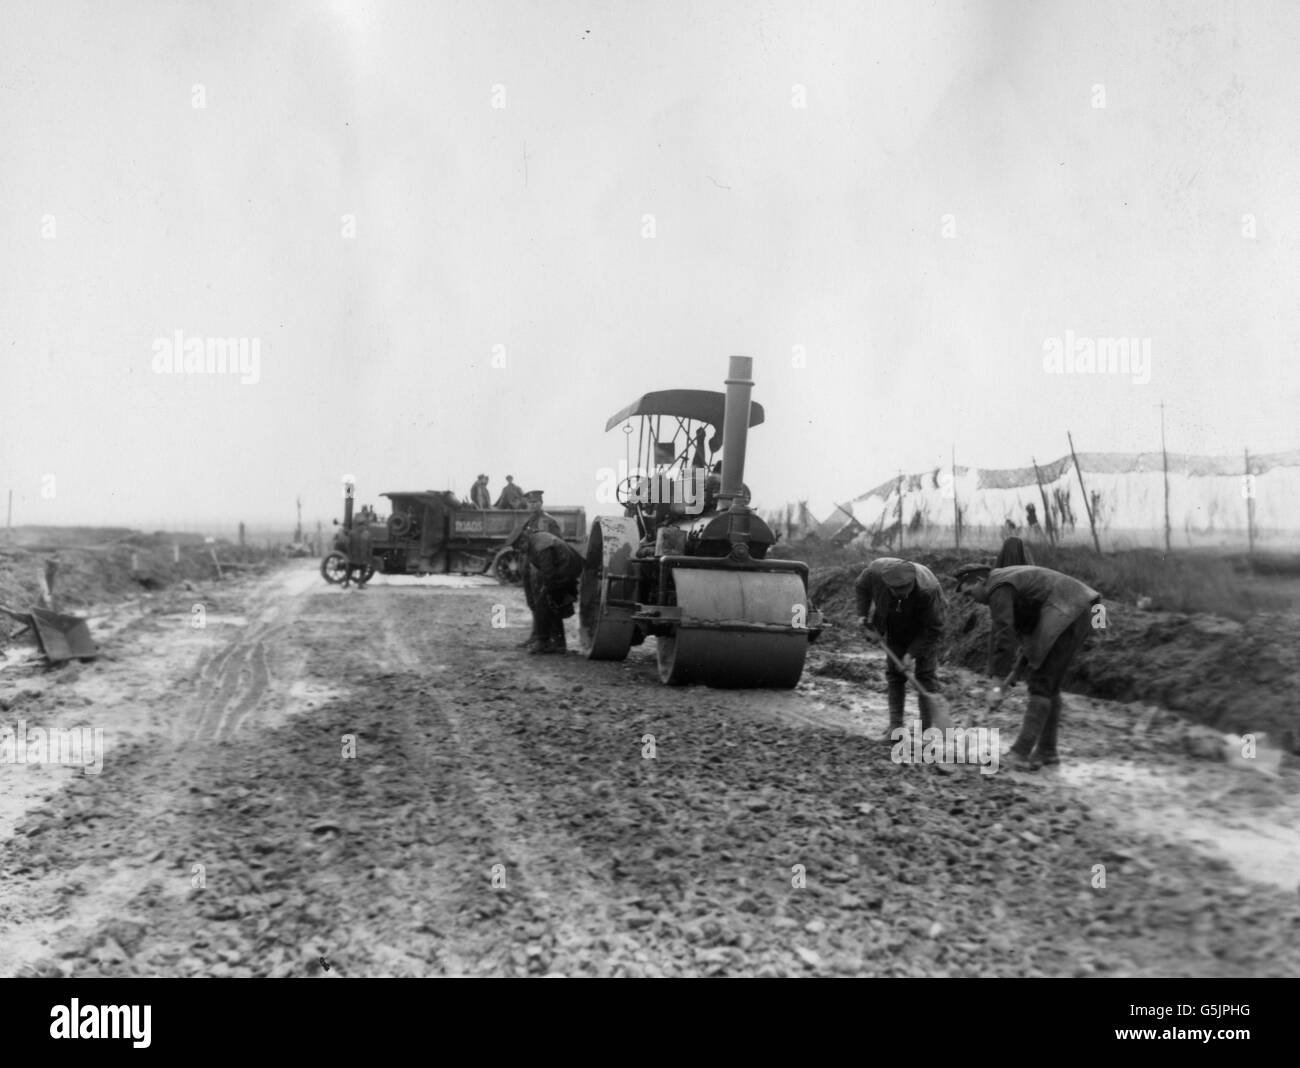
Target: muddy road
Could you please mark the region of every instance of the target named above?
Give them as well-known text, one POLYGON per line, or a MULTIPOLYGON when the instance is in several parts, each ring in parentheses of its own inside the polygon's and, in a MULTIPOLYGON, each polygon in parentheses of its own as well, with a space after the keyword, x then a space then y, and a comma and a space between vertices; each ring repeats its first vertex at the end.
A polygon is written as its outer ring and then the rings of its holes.
MULTIPOLYGON (((886 724, 881 656, 842 642, 813 647, 802 683, 790 693, 661 687, 650 641, 620 665, 520 652, 529 625, 521 593, 476 579, 377 580, 363 592, 327 587, 306 560, 272 573, 124 602, 95 615, 93 630, 106 655, 94 663, 48 670, 14 647, 0 666, 0 727, 102 729, 102 767, 0 763, 0 975, 290 976, 491 975, 1133 975, 1208 976, 1293 975, 1300 971, 1300 773, 1285 767, 1277 778, 1189 757, 1176 717, 1103 702, 1067 697, 1062 770, 1030 776, 896 762, 876 740, 886 724)), ((940 675, 960 709, 974 709, 980 680, 950 668, 940 675)), ((991 720, 1009 744, 1023 706, 1023 689, 991 720)))

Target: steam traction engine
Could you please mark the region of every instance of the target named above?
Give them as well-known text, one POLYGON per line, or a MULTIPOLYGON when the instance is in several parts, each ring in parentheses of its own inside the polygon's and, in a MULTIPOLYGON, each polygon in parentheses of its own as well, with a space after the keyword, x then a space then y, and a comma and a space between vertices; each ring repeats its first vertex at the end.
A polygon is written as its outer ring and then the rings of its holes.
POLYGON ((616 489, 625 516, 597 518, 588 541, 580 594, 579 628, 584 655, 593 660, 621 660, 649 635, 656 637, 659 677, 666 684, 704 683, 722 687, 794 687, 801 676, 807 648, 820 632, 823 618, 807 601, 808 569, 806 563, 765 558, 776 537, 750 506, 743 480, 748 428, 764 422, 763 408, 750 400, 752 359, 733 355, 725 394, 698 390, 670 390, 646 394, 608 420, 606 430, 640 417, 636 465, 616 489))

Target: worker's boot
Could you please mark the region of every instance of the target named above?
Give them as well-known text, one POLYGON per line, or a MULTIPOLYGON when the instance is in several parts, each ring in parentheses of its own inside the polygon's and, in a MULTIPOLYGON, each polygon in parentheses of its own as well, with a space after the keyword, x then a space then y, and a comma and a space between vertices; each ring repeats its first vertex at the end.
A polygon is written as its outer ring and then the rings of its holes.
POLYGON ((543 647, 549 644, 548 638, 538 621, 534 619, 532 630, 529 638, 522 646, 529 654, 537 654, 544 651, 543 647))
POLYGON ((1058 765, 1060 761, 1057 749, 1057 740, 1059 723, 1062 706, 1062 696, 1058 693, 1050 698, 1050 712, 1046 718, 1033 755, 1044 766, 1058 765))
POLYGON ((881 741, 891 745, 895 742, 894 731, 902 729, 905 703, 905 680, 887 679, 887 691, 889 715, 889 725, 881 741))
POLYGON ((930 728, 932 724, 933 704, 931 699, 923 695, 918 695, 918 703, 920 711, 921 725, 923 733, 930 728))
POLYGON ((1052 702, 1050 697, 1039 695, 1030 695, 1019 736, 1007 755, 1008 766, 1014 769, 1027 769, 1038 766, 1039 762, 1033 754, 1052 709, 1052 702))

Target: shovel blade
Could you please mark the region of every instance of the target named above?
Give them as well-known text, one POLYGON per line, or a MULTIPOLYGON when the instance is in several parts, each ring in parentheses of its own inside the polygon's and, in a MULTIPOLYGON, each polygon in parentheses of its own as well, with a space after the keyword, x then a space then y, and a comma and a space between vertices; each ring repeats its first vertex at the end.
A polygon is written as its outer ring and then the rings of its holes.
POLYGON ((34 627, 45 658, 51 662, 60 662, 75 658, 92 658, 98 655, 98 649, 90 635, 86 621, 77 617, 69 616, 34 607, 31 612, 34 627))
POLYGON ((949 706, 945 698, 934 694, 930 699, 930 718, 932 726, 944 731, 951 729, 954 725, 949 706))

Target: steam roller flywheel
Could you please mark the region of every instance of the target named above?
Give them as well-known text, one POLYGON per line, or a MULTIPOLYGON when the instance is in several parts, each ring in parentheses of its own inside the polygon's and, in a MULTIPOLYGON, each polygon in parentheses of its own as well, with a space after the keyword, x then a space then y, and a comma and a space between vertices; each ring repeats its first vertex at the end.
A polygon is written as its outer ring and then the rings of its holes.
POLYGON ((699 683, 717 687, 744 688, 792 688, 801 676, 808 645, 807 632, 788 630, 797 616, 796 606, 803 606, 802 613, 808 611, 804 584, 797 574, 674 568, 673 575, 682 621, 672 636, 657 636, 659 674, 663 682, 672 685, 699 683), (769 624, 773 629, 744 629, 743 624, 769 624))

